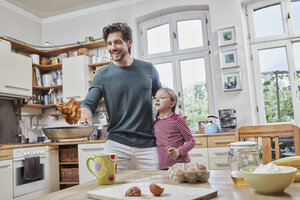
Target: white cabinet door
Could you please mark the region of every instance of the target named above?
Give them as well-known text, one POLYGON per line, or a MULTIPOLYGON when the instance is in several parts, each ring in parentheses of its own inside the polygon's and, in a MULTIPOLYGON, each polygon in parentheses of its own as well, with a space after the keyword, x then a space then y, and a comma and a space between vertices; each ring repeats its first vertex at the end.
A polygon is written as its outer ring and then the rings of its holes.
POLYGON ((206 168, 209 168, 208 157, 208 155, 207 148, 193 148, 190 152, 189 150, 189 154, 191 158, 191 162, 194 163, 199 162, 197 163, 202 164, 206 166, 206 168))
POLYGON ((0 161, 0 198, 3 199, 13 199, 13 173, 12 164, 12 160, 7 160, 3 161, 0 161))
POLYGON ((89 80, 90 76, 89 71, 92 69, 89 69, 88 65, 90 62, 90 57, 82 55, 83 56, 80 56, 70 57, 62 60, 63 90, 63 94, 64 102, 65 102, 69 101, 72 97, 79 101, 82 101, 85 97, 88 91, 89 87, 89 80))
POLYGON ((47 161, 46 170, 46 178, 47 184, 46 189, 48 194, 49 193, 54 192, 59 190, 59 159, 58 146, 48 146, 47 154, 47 158, 46 163, 47 161))
MULTIPOLYGON (((94 174, 93 176, 87 168, 86 163, 86 162, 89 157, 93 157, 94 155, 98 155, 103 153, 104 151, 104 143, 96 143, 94 144, 78 144, 78 148, 79 164, 79 184, 81 184, 95 179, 94 174)), ((95 170, 93 162, 92 161, 89 163, 90 165, 91 170, 95 170)))
POLYGON ((31 58, 8 51, 1 50, 0 53, 0 95, 5 96, 13 97, 28 98, 32 96, 32 63, 31 58))

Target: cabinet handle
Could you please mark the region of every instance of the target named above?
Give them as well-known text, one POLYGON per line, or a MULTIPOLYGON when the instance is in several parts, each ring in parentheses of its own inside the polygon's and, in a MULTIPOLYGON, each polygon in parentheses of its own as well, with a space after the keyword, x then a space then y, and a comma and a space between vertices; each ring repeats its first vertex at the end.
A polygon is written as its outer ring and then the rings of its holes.
POLYGON ((196 142, 196 145, 202 145, 202 143, 200 142, 196 142))
POLYGON ((229 167, 231 165, 227 164, 223 164, 225 163, 221 164, 215 164, 216 166, 221 167, 229 167))
POLYGON ((202 157, 204 156, 200 153, 198 154, 190 154, 191 157, 196 157, 197 156, 202 157))
POLYGON ((0 155, 0 157, 8 157, 10 155, 8 154, 4 154, 0 155))
POLYGON ((66 99, 76 98, 80 98, 80 96, 69 96, 71 97, 66 97, 66 99))
POLYGON ((219 144, 230 143, 235 141, 233 140, 222 140, 220 141, 214 141, 214 143, 219 144))
POLYGON ((8 88, 9 88, 23 90, 28 91, 31 89, 19 87, 7 85, 4 86, 8 88))
POLYGON ((228 156, 228 152, 218 152, 220 153, 215 153, 216 156, 228 156))
POLYGON ((12 166, 10 165, 4 165, 0 166, 0 168, 4 168, 12 166))

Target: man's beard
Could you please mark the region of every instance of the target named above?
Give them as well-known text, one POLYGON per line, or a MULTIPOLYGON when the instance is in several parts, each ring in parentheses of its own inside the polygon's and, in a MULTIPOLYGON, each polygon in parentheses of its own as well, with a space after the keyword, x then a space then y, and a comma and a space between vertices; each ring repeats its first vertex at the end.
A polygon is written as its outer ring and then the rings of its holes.
POLYGON ((127 53, 122 53, 124 54, 121 54, 120 58, 117 59, 115 58, 114 57, 111 53, 111 56, 114 61, 118 61, 118 62, 123 60, 127 53))

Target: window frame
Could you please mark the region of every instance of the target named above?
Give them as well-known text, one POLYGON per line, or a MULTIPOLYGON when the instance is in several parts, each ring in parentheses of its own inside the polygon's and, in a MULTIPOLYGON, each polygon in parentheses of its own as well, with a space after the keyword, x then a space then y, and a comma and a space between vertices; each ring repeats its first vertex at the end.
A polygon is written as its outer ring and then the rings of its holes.
MULTIPOLYGON (((182 88, 179 88, 181 84, 179 60, 186 59, 184 60, 190 59, 204 57, 205 63, 206 81, 207 85, 208 105, 208 109, 209 115, 216 115, 217 109, 215 106, 215 92, 214 90, 215 84, 212 79, 213 77, 212 61, 212 57, 210 49, 211 47, 210 43, 212 35, 208 27, 209 17, 209 11, 203 10, 201 11, 186 11, 169 14, 138 23, 137 25, 139 34, 138 33, 139 48, 143 51, 139 51, 138 54, 141 58, 154 64, 165 63, 171 60, 175 60, 172 62, 173 68, 173 78, 174 76, 173 83, 175 92, 177 93, 183 94, 182 88), (170 38, 174 30, 178 37, 177 23, 179 21, 192 20, 196 19, 200 19, 202 23, 202 28, 203 46, 201 47, 190 48, 190 49, 179 50, 178 38, 174 42, 171 42, 172 52, 161 53, 157 54, 149 55, 147 53, 147 35, 143 34, 148 30, 146 29, 152 27, 161 25, 162 22, 166 22, 168 21, 167 17, 171 19, 170 27, 173 27, 170 30, 170 38)), ((179 100, 182 105, 182 111, 184 112, 183 98, 180 94, 179 100)), ((177 111, 178 113, 178 106, 177 111)))
POLYGON ((290 82, 291 86, 293 107, 294 115, 294 122, 299 121, 300 119, 300 111, 298 111, 300 107, 300 103, 298 95, 298 89, 296 74, 295 66, 292 49, 292 45, 290 41, 285 40, 281 41, 276 41, 252 45, 251 52, 252 52, 253 60, 253 66, 257 66, 253 68, 253 75, 254 85, 256 93, 257 105, 258 109, 257 113, 258 118, 258 122, 261 124, 267 124, 266 117, 264 100, 263 87, 261 81, 260 65, 258 53, 259 50, 271 49, 276 48, 285 47, 286 51, 287 60, 289 73, 290 82))
POLYGON ((289 31, 290 27, 288 27, 287 22, 287 17, 286 4, 281 0, 271 0, 267 1, 260 1, 247 6, 246 8, 246 12, 248 16, 248 24, 249 28, 250 40, 251 43, 256 43, 270 41, 278 40, 286 38, 289 36, 289 31), (281 6, 282 18, 284 34, 261 37, 256 38, 255 35, 254 16, 253 14, 255 9, 259 9, 260 8, 276 4, 280 4, 281 6))

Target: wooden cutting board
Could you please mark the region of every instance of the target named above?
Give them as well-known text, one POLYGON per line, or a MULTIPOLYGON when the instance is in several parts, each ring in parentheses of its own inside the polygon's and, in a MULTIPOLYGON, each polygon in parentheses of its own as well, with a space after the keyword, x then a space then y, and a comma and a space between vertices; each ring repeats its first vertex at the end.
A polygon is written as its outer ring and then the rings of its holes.
POLYGON ((209 199, 217 196, 217 191, 213 189, 209 189, 196 187, 190 187, 173 185, 167 184, 162 184, 158 183, 156 184, 165 189, 162 195, 156 198, 150 191, 148 186, 152 183, 146 182, 140 182, 138 183, 130 183, 118 185, 113 186, 96 190, 90 191, 87 192, 87 196, 91 198, 105 200, 142 200, 147 199, 180 200, 188 200, 209 199), (140 187, 142 195, 139 197, 126 197, 125 194, 127 190, 134 186, 140 187))

